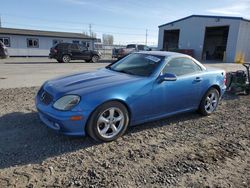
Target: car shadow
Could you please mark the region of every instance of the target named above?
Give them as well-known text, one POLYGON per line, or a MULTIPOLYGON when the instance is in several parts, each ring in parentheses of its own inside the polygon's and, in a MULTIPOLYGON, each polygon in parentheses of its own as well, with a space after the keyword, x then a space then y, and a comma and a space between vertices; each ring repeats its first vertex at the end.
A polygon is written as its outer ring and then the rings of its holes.
POLYGON ((231 100, 237 100, 241 97, 244 97, 249 96, 242 93, 240 93, 236 94, 228 91, 226 91, 222 98, 222 100, 226 100, 224 101, 231 100))
POLYGON ((145 123, 134 126, 129 127, 128 131, 127 132, 128 134, 133 133, 139 132, 142 131, 149 129, 161 127, 166 126, 173 124, 181 124, 186 121, 191 119, 194 120, 199 119, 203 117, 201 114, 194 112, 187 112, 185 113, 178 114, 168 117, 164 118, 154 121, 152 121, 145 123))
MULTIPOLYGON (((54 132, 45 126, 40 120, 38 116, 37 112, 28 113, 14 112, 0 117, 0 169, 11 167, 17 165, 24 165, 36 163, 41 163, 45 160, 50 157, 59 156, 62 154, 88 148, 102 143, 97 143, 89 137, 73 137, 61 135, 54 132)), ((130 135, 132 133, 138 132, 158 127, 166 126, 174 123, 186 121, 187 120, 201 118, 200 114, 194 113, 186 113, 147 123, 146 123, 131 127, 127 130, 127 135, 130 135)))
POLYGON ((61 154, 75 151, 81 149, 87 148, 97 144, 92 140, 88 137, 70 137, 54 133, 54 132, 46 127, 40 120, 36 112, 30 113, 26 113, 14 112, 0 117, 0 169, 6 168, 17 165, 22 165, 34 163, 40 163, 46 159, 50 157, 61 155, 61 154))

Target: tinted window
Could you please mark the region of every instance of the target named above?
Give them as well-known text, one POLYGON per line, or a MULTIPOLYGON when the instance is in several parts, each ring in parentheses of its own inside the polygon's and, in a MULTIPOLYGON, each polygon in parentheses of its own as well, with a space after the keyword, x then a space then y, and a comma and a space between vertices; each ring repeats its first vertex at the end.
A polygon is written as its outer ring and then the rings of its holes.
POLYGON ((67 43, 60 43, 56 45, 55 48, 59 50, 66 49, 68 48, 69 44, 67 43))
POLYGON ((55 39, 52 41, 52 45, 55 46, 55 45, 63 42, 63 40, 55 39))
POLYGON ((190 74, 198 72, 202 70, 197 64, 190 59, 188 58, 176 58, 168 62, 166 66, 164 67, 163 72, 164 73, 171 73, 177 75, 175 76, 187 75, 185 74, 190 74))
POLYGON ((144 50, 144 47, 146 46, 142 45, 138 45, 138 50, 144 50))
POLYGON ((77 44, 71 44, 71 50, 79 50, 79 48, 77 44))
POLYGON ((79 46, 79 47, 81 51, 89 50, 86 48, 88 47, 86 47, 82 45, 79 46))
POLYGON ((147 51, 151 50, 150 49, 148 46, 144 46, 144 50, 147 51))
POLYGON ((127 45, 126 49, 127 48, 136 48, 136 45, 127 45))
POLYGON ((132 54, 120 60, 114 64, 109 67, 112 70, 129 74, 141 76, 149 76, 152 74, 162 61, 164 58, 163 56, 159 56, 143 54, 132 54))
POLYGON ((77 44, 79 44, 81 42, 77 40, 73 40, 72 43, 77 44))

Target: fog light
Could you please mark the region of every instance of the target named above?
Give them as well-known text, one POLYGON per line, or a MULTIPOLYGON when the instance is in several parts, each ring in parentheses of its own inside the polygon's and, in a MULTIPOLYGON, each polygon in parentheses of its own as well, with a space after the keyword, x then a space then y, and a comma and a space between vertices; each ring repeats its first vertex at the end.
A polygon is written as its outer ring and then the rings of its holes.
POLYGON ((60 129, 60 125, 58 123, 54 123, 54 127, 58 130, 60 129))

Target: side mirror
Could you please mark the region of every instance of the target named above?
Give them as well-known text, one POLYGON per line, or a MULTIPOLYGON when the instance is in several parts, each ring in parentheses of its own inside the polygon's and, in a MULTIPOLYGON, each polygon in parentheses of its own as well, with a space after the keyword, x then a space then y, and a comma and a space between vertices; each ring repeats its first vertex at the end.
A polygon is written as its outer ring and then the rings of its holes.
POLYGON ((170 73, 166 73, 164 74, 160 76, 159 76, 158 80, 160 81, 158 82, 169 81, 176 81, 177 80, 177 76, 174 74, 170 73))

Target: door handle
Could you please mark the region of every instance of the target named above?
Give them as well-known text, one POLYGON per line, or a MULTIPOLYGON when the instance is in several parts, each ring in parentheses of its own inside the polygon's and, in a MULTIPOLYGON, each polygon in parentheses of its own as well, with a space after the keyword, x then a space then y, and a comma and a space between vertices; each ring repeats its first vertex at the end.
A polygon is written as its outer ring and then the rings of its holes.
POLYGON ((196 76, 195 81, 198 82, 202 81, 202 78, 198 77, 197 78, 196 76))

